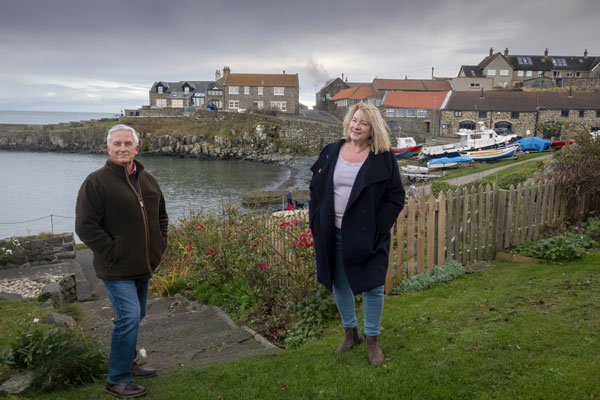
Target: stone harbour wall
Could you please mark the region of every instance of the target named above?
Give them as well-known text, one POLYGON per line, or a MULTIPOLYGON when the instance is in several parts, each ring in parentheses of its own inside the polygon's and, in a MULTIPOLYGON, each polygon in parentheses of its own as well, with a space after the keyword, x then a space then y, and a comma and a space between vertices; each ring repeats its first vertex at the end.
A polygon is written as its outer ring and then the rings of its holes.
MULTIPOLYGON (((3 257, 0 261, 0 269, 20 267, 30 265, 41 265, 45 264, 58 263, 63 260, 75 258, 75 241, 73 233, 66 233, 61 235, 45 238, 17 237, 13 237, 0 240, 0 249, 11 248, 11 254, 15 257, 3 257), (15 247, 15 242, 18 243, 15 247)), ((4 254, 7 251, 3 250, 4 254)))

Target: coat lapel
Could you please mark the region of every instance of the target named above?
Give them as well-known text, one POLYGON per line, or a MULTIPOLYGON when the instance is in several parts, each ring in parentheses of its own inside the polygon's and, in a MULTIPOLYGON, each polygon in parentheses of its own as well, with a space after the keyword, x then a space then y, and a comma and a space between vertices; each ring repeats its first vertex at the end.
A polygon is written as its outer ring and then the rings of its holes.
POLYGON ((357 175, 353 186, 350 195, 346 208, 346 210, 357 200, 363 190, 367 187, 375 183, 389 178, 389 171, 385 164, 385 153, 376 155, 371 151, 360 169, 357 175))

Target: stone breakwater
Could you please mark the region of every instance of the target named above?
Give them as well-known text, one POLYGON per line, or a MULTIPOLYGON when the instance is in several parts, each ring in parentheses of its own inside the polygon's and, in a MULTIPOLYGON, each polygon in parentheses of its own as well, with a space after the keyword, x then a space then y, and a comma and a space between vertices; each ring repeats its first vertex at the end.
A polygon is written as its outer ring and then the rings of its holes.
MULTIPOLYGON (((185 116, 171 117, 158 116, 132 117, 121 117, 119 122, 133 126, 140 134, 140 146, 143 153, 168 156, 191 157, 201 159, 233 159, 268 162, 287 162, 299 156, 315 156, 325 144, 337 140, 341 135, 342 129, 341 124, 310 120, 298 117, 199 111, 185 116)), ((55 125, 16 125, 0 124, 0 149, 5 150, 70 152, 87 153, 106 153, 106 134, 110 124, 85 123, 72 123, 55 125)))

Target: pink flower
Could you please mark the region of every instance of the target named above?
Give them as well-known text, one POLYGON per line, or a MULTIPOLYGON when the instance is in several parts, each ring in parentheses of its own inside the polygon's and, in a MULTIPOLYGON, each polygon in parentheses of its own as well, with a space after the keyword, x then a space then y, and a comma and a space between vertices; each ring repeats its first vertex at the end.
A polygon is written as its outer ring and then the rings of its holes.
POLYGON ((188 262, 190 258, 188 258, 190 257, 186 255, 184 259, 184 262, 188 262))
POLYGON ((253 245, 255 247, 257 247, 259 245, 259 241, 255 241, 253 245))
POLYGON ((294 245, 297 246, 299 245, 299 241, 297 239, 295 242, 294 240, 294 245))
POLYGON ((263 270, 265 269, 266 265, 266 263, 264 262, 260 265, 260 269, 263 270))
POLYGON ((287 384, 284 384, 282 387, 282 389, 287 389, 287 384))
POLYGON ((213 249, 209 248, 207 250, 208 255, 209 254, 214 254, 215 252, 213 249))
POLYGON ((189 245, 191 246, 186 247, 186 251, 188 251, 188 252, 194 249, 196 247, 189 245))

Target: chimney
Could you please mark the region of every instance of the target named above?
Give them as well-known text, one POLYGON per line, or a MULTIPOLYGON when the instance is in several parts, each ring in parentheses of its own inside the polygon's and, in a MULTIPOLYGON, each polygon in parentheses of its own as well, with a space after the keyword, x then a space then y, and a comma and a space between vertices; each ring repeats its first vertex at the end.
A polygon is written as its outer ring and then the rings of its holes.
POLYGON ((223 76, 224 80, 225 78, 226 80, 230 73, 230 67, 226 66, 224 66, 223 71, 223 76))
POLYGON ((484 99, 484 92, 483 88, 481 88, 480 95, 480 99, 484 99))
POLYGON ((283 70, 283 74, 285 74, 285 70, 283 70))
POLYGON ((509 55, 509 51, 508 48, 505 48, 504 52, 504 56, 508 56, 509 55))
POLYGON ((587 57, 588 56, 588 52, 586 48, 584 51, 584 57, 587 57))
POLYGON ((548 57, 548 48, 546 48, 544 52, 544 56, 547 57, 548 57))
POLYGON ((344 73, 342 73, 341 76, 341 80, 344 81, 344 73))
POLYGON ((436 79, 434 77, 434 67, 432 67, 432 80, 436 79))
POLYGON ((221 74, 220 70, 216 70, 215 75, 215 81, 217 81, 221 78, 221 74))
POLYGON ((490 47, 489 54, 489 56, 492 56, 493 54, 493 49, 494 48, 490 47))

